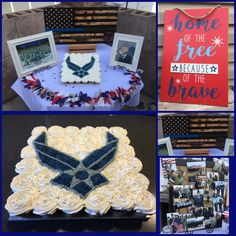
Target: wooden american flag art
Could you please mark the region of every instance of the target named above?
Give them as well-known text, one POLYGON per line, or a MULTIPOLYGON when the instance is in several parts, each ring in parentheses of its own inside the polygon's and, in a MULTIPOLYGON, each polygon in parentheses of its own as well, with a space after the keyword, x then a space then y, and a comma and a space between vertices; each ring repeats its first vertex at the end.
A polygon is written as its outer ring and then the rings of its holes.
POLYGON ((223 148, 225 144, 225 141, 228 135, 229 121, 229 116, 225 115, 206 116, 202 115, 186 116, 182 116, 175 115, 171 116, 163 116, 162 119, 163 131, 164 137, 170 137, 173 148, 177 149, 208 148, 223 148))
POLYGON ((118 7, 103 7, 96 7, 74 8, 70 8, 66 7, 62 8, 44 8, 44 15, 45 27, 46 31, 53 31, 55 42, 57 44, 97 43, 112 43, 114 35, 116 31, 117 20, 118 16, 118 7))

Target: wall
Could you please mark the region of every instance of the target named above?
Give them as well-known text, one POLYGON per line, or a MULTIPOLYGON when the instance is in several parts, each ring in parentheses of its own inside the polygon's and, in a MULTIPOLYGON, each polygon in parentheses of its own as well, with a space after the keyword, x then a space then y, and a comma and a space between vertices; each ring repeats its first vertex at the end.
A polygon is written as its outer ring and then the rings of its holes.
POLYGON ((59 4, 59 2, 2 2, 2 14, 13 13, 11 12, 16 12, 24 10, 28 10, 30 9, 43 7, 53 5, 59 4))
MULTIPOLYGON (((151 12, 156 13, 156 2, 128 2, 128 3, 127 8, 131 9, 135 9, 138 10, 151 12)), ((108 5, 113 5, 113 4, 117 5, 121 7, 126 7, 126 4, 127 2, 107 2, 108 5)))

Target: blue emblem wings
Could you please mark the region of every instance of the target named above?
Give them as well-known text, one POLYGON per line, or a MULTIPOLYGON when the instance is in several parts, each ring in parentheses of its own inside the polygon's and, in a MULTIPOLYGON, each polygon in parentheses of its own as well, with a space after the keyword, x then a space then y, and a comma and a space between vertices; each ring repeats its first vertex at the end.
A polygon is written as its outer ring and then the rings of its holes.
POLYGON ((91 60, 91 61, 83 66, 81 67, 71 62, 70 57, 69 55, 66 60, 66 61, 68 68, 74 71, 73 74, 74 75, 79 76, 77 77, 83 78, 85 76, 89 74, 88 71, 88 70, 92 68, 95 62, 95 59, 92 55, 91 60))
POLYGON ((66 61, 68 68, 69 68, 74 71, 80 70, 81 68, 81 67, 71 62, 70 57, 69 55, 66 60, 66 61))
POLYGON ((41 164, 46 166, 56 171, 63 171, 72 170, 77 167, 80 163, 81 162, 77 160, 68 155, 48 146, 46 140, 46 133, 44 132, 36 138, 33 143, 36 152, 41 164))
POLYGON ((82 70, 87 71, 92 68, 95 62, 95 59, 92 55, 91 60, 91 61, 83 66, 82 69, 82 70))
POLYGON ((105 184, 108 182, 107 178, 101 174, 102 169, 106 167, 109 163, 113 161, 116 153, 118 143, 118 139, 111 134, 112 133, 107 132, 107 143, 102 147, 96 150, 91 153, 81 161, 77 160, 74 158, 47 145, 46 138, 46 133, 43 133, 36 138, 33 143, 37 156, 41 163, 41 164, 46 166, 53 170, 59 171, 61 173, 51 180, 51 184, 58 185, 74 192, 80 196, 80 197, 85 198, 89 192, 96 188, 105 184))

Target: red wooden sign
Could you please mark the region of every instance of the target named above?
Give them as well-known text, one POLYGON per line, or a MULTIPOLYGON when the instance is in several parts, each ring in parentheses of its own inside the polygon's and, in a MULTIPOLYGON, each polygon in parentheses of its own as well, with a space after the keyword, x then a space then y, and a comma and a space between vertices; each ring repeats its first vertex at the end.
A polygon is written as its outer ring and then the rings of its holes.
POLYGON ((228 107, 228 9, 217 7, 213 9, 169 10, 165 12, 164 21, 164 43, 163 56, 160 100, 166 102, 171 102, 220 106, 228 107))

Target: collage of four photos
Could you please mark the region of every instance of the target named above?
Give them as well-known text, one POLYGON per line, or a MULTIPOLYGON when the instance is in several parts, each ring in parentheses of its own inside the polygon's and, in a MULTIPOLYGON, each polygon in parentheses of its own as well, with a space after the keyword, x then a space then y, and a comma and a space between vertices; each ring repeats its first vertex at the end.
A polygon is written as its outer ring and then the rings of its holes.
POLYGON ((2 232, 156 232, 160 234, 190 233, 197 234, 227 234, 231 233, 229 221, 230 196, 229 183, 234 155, 234 2, 64 2, 4 2, 2 4, 2 190, 2 232))

